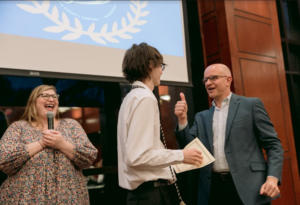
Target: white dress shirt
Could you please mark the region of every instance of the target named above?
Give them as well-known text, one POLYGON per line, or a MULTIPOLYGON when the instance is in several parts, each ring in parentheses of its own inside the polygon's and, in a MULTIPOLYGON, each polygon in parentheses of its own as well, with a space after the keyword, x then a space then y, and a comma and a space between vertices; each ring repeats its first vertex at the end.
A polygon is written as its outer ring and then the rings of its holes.
POLYGON ((132 89, 124 99, 119 112, 118 123, 118 167, 119 185, 123 188, 130 190, 135 189, 144 182, 160 179, 165 179, 173 182, 172 176, 168 166, 182 163, 184 158, 182 150, 171 150, 165 149, 160 139, 160 117, 157 100, 153 93, 146 85, 139 81, 136 81, 132 84, 144 87, 146 89, 140 88, 132 89))
POLYGON ((225 152, 225 137, 228 112, 229 105, 232 94, 231 92, 226 98, 222 100, 221 108, 217 107, 214 101, 213 100, 212 105, 216 107, 215 108, 213 116, 213 124, 212 122, 213 130, 213 145, 215 161, 213 164, 213 171, 216 172, 230 172, 229 167, 226 159, 225 152))

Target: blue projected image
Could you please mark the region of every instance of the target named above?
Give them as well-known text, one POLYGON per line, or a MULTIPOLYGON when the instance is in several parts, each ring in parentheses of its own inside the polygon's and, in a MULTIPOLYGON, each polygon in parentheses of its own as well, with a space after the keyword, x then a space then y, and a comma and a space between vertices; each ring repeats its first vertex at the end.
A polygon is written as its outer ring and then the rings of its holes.
POLYGON ((63 41, 122 49, 128 49, 134 43, 146 42, 155 47, 163 54, 177 56, 184 56, 184 48, 181 7, 181 1, 114 1, 106 0, 82 1, 71 0, 67 1, 0 1, 0 20, 1 22, 0 33, 63 41))

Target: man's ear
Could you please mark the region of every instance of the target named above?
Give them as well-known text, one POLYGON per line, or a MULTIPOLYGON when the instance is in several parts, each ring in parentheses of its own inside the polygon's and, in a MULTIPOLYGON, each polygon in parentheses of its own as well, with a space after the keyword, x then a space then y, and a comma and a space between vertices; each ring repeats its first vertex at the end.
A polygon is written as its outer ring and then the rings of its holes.
POLYGON ((228 76, 228 81, 230 86, 231 85, 233 78, 232 80, 232 76, 228 76))
POLYGON ((152 61, 150 60, 149 62, 149 66, 152 71, 154 68, 152 61))

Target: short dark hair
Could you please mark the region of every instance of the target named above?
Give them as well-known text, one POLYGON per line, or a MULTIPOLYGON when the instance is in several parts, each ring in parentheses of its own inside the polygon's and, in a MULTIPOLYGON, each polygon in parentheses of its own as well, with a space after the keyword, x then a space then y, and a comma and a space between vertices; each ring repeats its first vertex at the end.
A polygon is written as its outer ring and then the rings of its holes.
POLYGON ((163 58, 162 56, 157 49, 151 46, 146 43, 142 43, 138 45, 137 44, 133 44, 131 48, 126 51, 123 61, 122 68, 123 74, 127 81, 131 82, 132 83, 137 80, 143 80, 151 76, 149 76, 151 72, 150 63, 151 61, 152 66, 155 68, 159 66, 163 63, 163 58))

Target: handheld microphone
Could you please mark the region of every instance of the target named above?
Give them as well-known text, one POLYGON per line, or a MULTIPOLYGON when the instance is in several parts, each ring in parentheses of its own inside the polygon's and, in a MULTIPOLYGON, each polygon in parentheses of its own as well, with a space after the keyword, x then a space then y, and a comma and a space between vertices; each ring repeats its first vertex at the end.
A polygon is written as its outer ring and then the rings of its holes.
MULTIPOLYGON (((47 113, 48 129, 49 130, 54 130, 54 113, 52 111, 48 111, 47 113)), ((57 161, 56 152, 53 148, 53 161, 55 162, 57 161)))
POLYGON ((52 130, 50 129, 54 130, 54 113, 52 111, 48 111, 47 114, 48 128, 48 130, 52 130))

